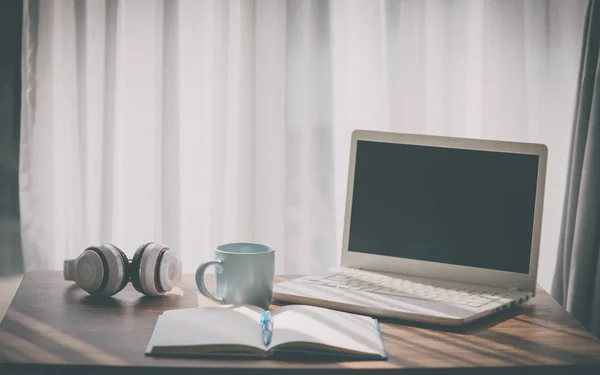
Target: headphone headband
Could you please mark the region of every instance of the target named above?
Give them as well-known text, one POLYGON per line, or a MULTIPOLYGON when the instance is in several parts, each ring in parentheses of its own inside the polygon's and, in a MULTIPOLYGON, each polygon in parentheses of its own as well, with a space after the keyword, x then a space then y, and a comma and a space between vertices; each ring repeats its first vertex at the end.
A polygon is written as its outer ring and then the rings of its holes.
POLYGON ((76 263, 77 265, 76 259, 69 259, 64 261, 63 266, 63 274, 64 280, 75 281, 76 269, 76 263))

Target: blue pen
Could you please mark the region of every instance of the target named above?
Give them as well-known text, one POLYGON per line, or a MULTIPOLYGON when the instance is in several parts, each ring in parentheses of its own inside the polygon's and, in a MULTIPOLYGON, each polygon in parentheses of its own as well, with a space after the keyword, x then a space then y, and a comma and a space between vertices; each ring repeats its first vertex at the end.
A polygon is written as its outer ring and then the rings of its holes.
POLYGON ((272 337, 272 333, 273 325, 271 318, 271 314, 269 311, 265 311, 261 316, 262 334, 263 342, 265 345, 269 345, 271 341, 272 337))

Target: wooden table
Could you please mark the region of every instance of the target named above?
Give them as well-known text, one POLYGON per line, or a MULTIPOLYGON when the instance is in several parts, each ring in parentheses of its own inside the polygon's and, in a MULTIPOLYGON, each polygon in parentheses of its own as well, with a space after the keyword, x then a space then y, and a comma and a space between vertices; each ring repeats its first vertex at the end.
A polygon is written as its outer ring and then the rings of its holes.
POLYGON ((406 322, 383 320, 381 325, 384 341, 389 354, 389 361, 349 362, 336 362, 332 360, 300 360, 282 357, 277 360, 187 359, 146 357, 144 352, 158 315, 165 310, 214 304, 199 294, 192 275, 187 275, 175 290, 161 298, 144 297, 129 286, 113 298, 93 298, 63 279, 62 274, 53 270, 27 273, 0 327, 0 374, 31 372, 127 374, 133 373, 160 374, 235 372, 239 373, 300 370, 329 373, 336 370, 398 370, 402 373, 477 373, 552 373, 585 373, 600 374, 600 342, 589 333, 540 287, 534 299, 520 307, 461 328, 448 329, 406 322))

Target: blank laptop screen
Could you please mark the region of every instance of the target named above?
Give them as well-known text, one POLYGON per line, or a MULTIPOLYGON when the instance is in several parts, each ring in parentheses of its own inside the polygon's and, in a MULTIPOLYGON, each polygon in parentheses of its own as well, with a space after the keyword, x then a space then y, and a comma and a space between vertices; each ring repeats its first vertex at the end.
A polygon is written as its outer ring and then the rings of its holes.
POLYGON ((539 156, 535 155, 469 150, 365 141, 358 141, 357 146, 348 251, 522 273, 528 273, 531 249, 539 156))

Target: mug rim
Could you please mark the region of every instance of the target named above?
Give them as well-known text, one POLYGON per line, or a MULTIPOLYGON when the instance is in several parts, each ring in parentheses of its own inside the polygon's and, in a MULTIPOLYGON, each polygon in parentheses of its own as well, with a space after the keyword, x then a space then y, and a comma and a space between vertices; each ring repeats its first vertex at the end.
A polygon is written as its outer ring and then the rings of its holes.
POLYGON ((243 255, 249 255, 247 256, 256 255, 267 254, 275 251, 275 249, 271 246, 263 243, 251 242, 230 242, 222 244, 221 244, 215 247, 215 251, 222 253, 228 254, 243 255), (243 253, 227 251, 220 249, 221 246, 227 246, 229 245, 256 245, 268 248, 266 251, 257 253, 243 253))

